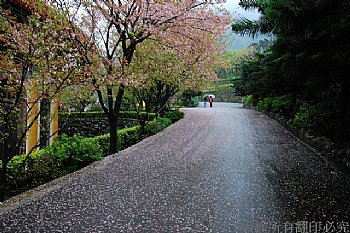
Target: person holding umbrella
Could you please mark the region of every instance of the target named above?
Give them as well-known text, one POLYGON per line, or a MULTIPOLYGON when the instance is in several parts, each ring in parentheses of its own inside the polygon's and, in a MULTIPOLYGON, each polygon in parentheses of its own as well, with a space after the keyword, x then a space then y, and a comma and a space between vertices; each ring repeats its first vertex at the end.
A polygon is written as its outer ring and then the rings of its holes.
POLYGON ((209 97, 210 108, 212 108, 214 100, 213 96, 211 94, 209 97))

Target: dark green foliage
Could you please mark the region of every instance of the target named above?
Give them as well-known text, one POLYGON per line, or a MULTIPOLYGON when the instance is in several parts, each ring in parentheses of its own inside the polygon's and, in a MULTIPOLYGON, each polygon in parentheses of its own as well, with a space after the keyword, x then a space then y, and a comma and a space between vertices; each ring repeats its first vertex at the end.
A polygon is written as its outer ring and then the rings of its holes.
POLYGON ((59 118, 69 118, 67 117, 74 118, 104 118, 106 117, 104 112, 69 112, 71 113, 65 112, 60 112, 59 114, 59 118))
POLYGON ((235 82, 235 88, 242 95, 252 95, 255 100, 260 100, 257 107, 275 112, 281 112, 300 127, 311 129, 315 132, 320 132, 325 136, 330 138, 341 145, 345 145, 350 135, 350 127, 348 123, 350 118, 350 84, 348 76, 350 72, 350 41, 346 35, 350 33, 350 2, 346 0, 311 0, 307 1, 293 0, 275 0, 267 1, 241 0, 241 5, 246 9, 258 9, 262 15, 260 20, 253 22, 243 19, 233 25, 234 31, 242 34, 273 33, 275 40, 271 48, 242 60, 239 68, 241 79, 235 82), (277 100, 265 99, 272 96, 289 96, 290 100, 284 99, 277 100), (278 110, 280 106, 282 111, 278 110))
POLYGON ((263 99, 259 101, 258 100, 257 107, 259 110, 263 110, 270 111, 271 107, 271 103, 270 98, 265 98, 263 99))
POLYGON ((292 110, 293 106, 292 104, 292 100, 291 96, 285 95, 283 96, 281 96, 272 98, 271 109, 272 112, 277 113, 281 113, 286 116, 290 114, 292 110))
MULTIPOLYGON (((120 118, 125 118, 138 119, 138 116, 136 111, 124 111, 126 112, 121 112, 120 114, 120 118)), ((153 120, 155 118, 156 114, 154 113, 147 113, 149 114, 148 116, 150 120, 153 120)), ((141 116, 145 116, 146 114, 146 112, 141 112, 140 114, 141 116)))
POLYGON ((175 111, 171 111, 165 112, 163 117, 166 118, 170 119, 172 123, 174 123, 183 118, 184 116, 184 112, 178 111, 179 110, 175 111))
POLYGON ((274 79, 269 80, 266 73, 267 71, 267 64, 269 64, 268 55, 268 51, 263 54, 255 54, 255 56, 251 56, 246 58, 242 60, 239 68, 240 72, 240 79, 235 80, 234 87, 238 94, 242 96, 251 95, 256 99, 258 99, 261 97, 265 97, 269 95, 271 90, 272 83, 274 79))
POLYGON ((182 103, 185 107, 193 107, 198 106, 199 101, 198 96, 199 96, 203 93, 199 91, 187 90, 183 92, 181 97, 180 98, 180 99, 182 103))
MULTIPOLYGON (((263 100, 258 101, 257 105, 258 109, 263 110, 265 110, 276 113, 281 113, 284 115, 288 115, 288 113, 290 113, 292 109, 292 100, 290 96, 288 96, 284 95, 286 96, 272 97, 268 97, 261 99, 263 100)), ((253 100, 251 99, 250 101, 252 102, 253 100)))
POLYGON ((103 135, 97 136, 92 139, 95 139, 97 144, 99 144, 102 150, 103 156, 107 156, 109 153, 109 145, 110 139, 109 134, 105 134, 103 135))
MULTIPOLYGON (((24 179, 28 179, 22 174, 24 174, 25 168, 25 156, 14 156, 7 165, 7 180, 8 178, 7 186, 11 188, 6 188, 12 190, 17 188, 18 187, 22 184, 24 179)), ((2 163, 1 166, 2 168, 2 163)))
POLYGON ((244 106, 250 106, 248 107, 253 106, 253 96, 252 95, 248 95, 243 98, 243 102, 244 106))
POLYGON ((303 103, 300 107, 298 111, 293 118, 292 121, 295 125, 299 127, 307 130, 314 129, 314 128, 316 124, 316 110, 315 106, 313 106, 307 103, 303 103))
POLYGON ((84 138, 80 136, 75 135, 71 137, 63 136, 59 138, 57 142, 47 149, 48 153, 57 159, 63 166, 65 170, 69 173, 76 170, 81 168, 89 164, 94 161, 100 160, 102 157, 102 149, 99 144, 97 144, 95 138, 84 138))
MULTIPOLYGON (((119 150, 124 149, 139 142, 142 138, 140 135, 140 126, 134 126, 134 127, 118 130, 118 140, 117 144, 119 150)), ((96 143, 100 145, 102 149, 103 155, 106 156, 109 154, 109 143, 110 137, 109 139, 109 134, 104 134, 106 135, 102 135, 92 138, 93 139, 94 139, 96 143)))
MULTIPOLYGON (((71 118, 105 118, 106 116, 104 112, 70 112, 72 113, 65 112, 61 112, 59 115, 59 117, 66 118, 70 117, 71 118)), ((123 118, 138 119, 138 115, 136 111, 122 111, 120 112, 119 113, 119 118, 123 118)), ((153 113, 149 113, 149 117, 151 121, 152 120, 155 118, 155 114, 153 113)), ((139 113, 142 115, 146 115, 146 113, 144 112, 139 113)))
POLYGON ((262 9, 263 5, 262 2, 258 0, 241 0, 239 4, 244 10, 251 10, 258 9, 260 13, 261 11, 262 13, 263 7, 262 9))
POLYGON ((260 34, 263 33, 263 34, 268 33, 271 31, 270 25, 268 23, 265 19, 257 20, 251 20, 244 18, 232 25, 232 29, 233 31, 238 33, 243 36, 245 35, 249 35, 250 36, 255 37, 260 34))
MULTIPOLYGON (((239 4, 243 9, 248 10, 252 10, 256 9, 262 14, 259 20, 250 20, 246 18, 241 18, 237 21, 231 25, 233 31, 242 35, 248 35, 254 37, 255 37, 260 34, 265 34, 272 33, 274 29, 272 24, 266 14, 264 14, 266 9, 269 5, 268 3, 264 1, 254 0, 241 0, 239 4)), ((271 0, 270 4, 274 4, 272 2, 271 0)))
POLYGON ((172 124, 171 120, 166 118, 160 118, 160 117, 148 123, 145 127, 145 133, 148 137, 149 136, 156 134, 156 133, 161 131, 165 128, 172 124))
MULTIPOLYGON (((141 135, 141 126, 136 126, 129 128, 118 130, 118 143, 117 141, 118 149, 120 150, 124 149, 139 142, 143 137, 149 136, 161 131, 168 126, 172 124, 172 120, 165 118, 157 118, 147 124, 145 128, 145 135, 141 135)), ((96 143, 100 145, 104 156, 108 155, 109 141, 109 134, 102 135, 92 138, 96 143)), ((181 113, 175 113, 175 110, 173 115, 174 119, 182 115, 181 113)))
MULTIPOLYGON (((77 170, 95 161, 97 161, 108 155, 110 139, 109 134, 103 135, 91 138, 84 138, 78 135, 72 137, 62 136, 51 146, 32 153, 29 157, 23 155, 13 157, 7 166, 8 171, 7 174, 8 181, 6 189, 7 197, 12 196, 24 191, 32 188, 77 170)), ((152 135, 162 130, 172 124, 172 121, 183 117, 183 113, 178 111, 174 111, 166 114, 173 119, 161 118, 155 119, 146 125, 145 135, 141 135, 140 126, 136 126, 129 128, 118 130, 118 142, 117 140, 118 149, 124 149, 139 142, 143 137, 152 135)), ((0 168, 3 166, 0 160, 0 168)))
POLYGON ((141 138, 140 133, 140 126, 133 126, 135 127, 128 128, 121 130, 118 131, 118 148, 120 149, 124 149, 139 142, 141 138))
POLYGON ((18 156, 13 157, 7 166, 8 171, 7 176, 8 180, 6 188, 8 197, 31 188, 42 184, 46 182, 61 176, 66 173, 62 170, 62 165, 60 162, 44 149, 40 151, 33 153, 33 157, 26 158, 24 155, 18 156))
POLYGON ((74 171, 102 158, 102 151, 101 147, 94 138, 83 138, 79 136, 74 136, 69 138, 65 136, 62 136, 50 147, 34 152, 28 157, 23 155, 12 158, 7 167, 8 169, 7 177, 9 181, 6 190, 12 190, 8 193, 11 195, 42 184, 56 178, 74 171))

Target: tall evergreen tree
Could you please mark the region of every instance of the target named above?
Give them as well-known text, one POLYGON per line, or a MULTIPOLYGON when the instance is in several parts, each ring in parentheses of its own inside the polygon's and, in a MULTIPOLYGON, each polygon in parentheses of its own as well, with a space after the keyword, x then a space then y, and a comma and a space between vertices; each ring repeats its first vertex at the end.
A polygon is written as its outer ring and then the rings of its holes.
POLYGON ((246 87, 250 94, 261 97, 288 94, 292 96, 295 108, 297 108, 297 100, 306 101, 315 107, 322 118, 317 126, 327 135, 343 144, 349 133, 347 122, 349 118, 349 82, 347 76, 349 72, 349 55, 350 43, 346 36, 350 29, 350 2, 346 0, 272 0, 268 1, 260 0, 241 0, 240 5, 246 10, 257 9, 261 14, 260 20, 252 21, 243 18, 232 25, 233 32, 255 36, 260 33, 270 33, 274 35, 275 41, 269 51, 264 54, 255 57, 253 61, 244 63, 243 67, 249 65, 250 69, 245 69, 241 85, 246 87), (323 125, 322 122, 330 122, 323 125))

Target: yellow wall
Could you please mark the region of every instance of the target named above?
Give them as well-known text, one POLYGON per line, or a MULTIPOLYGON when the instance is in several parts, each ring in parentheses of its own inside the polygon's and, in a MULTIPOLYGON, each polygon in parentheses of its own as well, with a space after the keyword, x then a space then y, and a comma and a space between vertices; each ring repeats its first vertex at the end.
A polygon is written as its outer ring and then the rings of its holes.
MULTIPOLYGON (((26 148, 26 154, 38 150, 38 146, 40 142, 40 117, 36 117, 39 113, 40 106, 38 98, 38 90, 36 86, 32 84, 29 88, 28 95, 28 113, 27 126, 30 127, 27 133, 26 148)), ((50 134, 49 145, 51 145, 57 136, 58 128, 58 103, 57 98, 54 98, 51 104, 50 111, 50 134)))
POLYGON ((55 97, 51 103, 51 107, 50 112, 52 119, 51 118, 50 131, 50 136, 51 134, 50 140, 50 144, 51 146, 53 142, 56 137, 57 137, 58 133, 58 101, 55 97))
POLYGON ((27 127, 31 126, 28 131, 27 133, 26 148, 26 154, 30 153, 29 152, 37 150, 38 149, 32 149, 34 148, 38 145, 39 141, 39 125, 38 118, 36 118, 38 114, 39 108, 39 101, 37 100, 38 96, 37 88, 35 85, 31 84, 29 88, 28 95, 28 112, 27 127))

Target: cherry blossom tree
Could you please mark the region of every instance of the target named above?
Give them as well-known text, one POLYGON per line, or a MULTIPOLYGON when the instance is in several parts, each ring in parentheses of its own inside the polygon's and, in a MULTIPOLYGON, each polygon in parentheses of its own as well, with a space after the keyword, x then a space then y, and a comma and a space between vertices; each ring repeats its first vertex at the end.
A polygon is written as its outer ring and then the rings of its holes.
MULTIPOLYGON (((52 4, 66 13, 66 17, 71 21, 73 25, 78 25, 99 49, 99 59, 93 59, 101 63, 91 75, 91 79, 99 96, 99 101, 110 123, 110 154, 117 151, 117 125, 118 117, 126 87, 135 81, 133 75, 129 75, 127 70, 131 63, 138 45, 156 36, 165 43, 190 57, 192 49, 205 49, 209 51, 214 49, 211 41, 218 39, 225 31, 231 20, 228 13, 216 6, 216 2, 210 0, 206 1, 184 0, 180 1, 166 0, 161 1, 153 0, 82 0, 78 1, 62 0, 52 0, 52 4), (104 93, 108 97, 106 102, 103 97, 104 93)), ((90 57, 85 57, 91 62, 90 57)))
POLYGON ((148 119, 147 114, 152 111, 158 114, 162 115, 167 103, 170 98, 180 91, 189 90, 202 90, 208 87, 216 78, 216 74, 218 70, 225 67, 225 61, 222 59, 219 41, 211 41, 215 45, 216 51, 209 51, 202 49, 196 49, 192 47, 189 54, 180 53, 167 45, 163 45, 161 41, 151 40, 142 44, 135 53, 134 58, 130 66, 130 73, 133 77, 133 90, 136 106, 144 105, 145 114, 139 114, 141 126, 144 126, 148 119))
MULTIPOLYGON (((33 10, 26 18, 24 22, 18 22, 12 12, 3 10, 3 14, 0 32, 0 84, 0 129, 1 158, 0 195, 0 201, 4 199, 4 195, 6 184, 6 175, 8 162, 16 155, 23 153, 21 149, 28 133, 43 115, 44 108, 40 108, 40 103, 47 102, 54 102, 58 93, 66 87, 75 83, 80 83, 79 77, 84 77, 82 74, 86 72, 88 65, 85 65, 81 54, 78 50, 74 40, 72 40, 67 21, 64 16, 60 14, 56 11, 45 6, 43 2, 37 1, 37 4, 31 5, 29 9, 33 10)), ((40 146, 38 142, 28 153, 40 146)))

